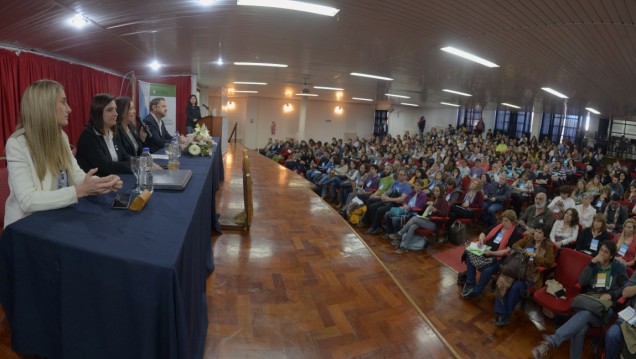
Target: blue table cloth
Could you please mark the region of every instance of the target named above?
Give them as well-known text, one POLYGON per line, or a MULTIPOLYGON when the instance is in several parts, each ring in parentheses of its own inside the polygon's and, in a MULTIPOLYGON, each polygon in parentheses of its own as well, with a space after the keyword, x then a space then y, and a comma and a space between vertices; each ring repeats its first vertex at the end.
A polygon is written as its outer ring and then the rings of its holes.
MULTIPOLYGON (((12 345, 17 352, 54 358, 202 358, 208 321, 204 279, 214 270, 210 233, 217 218, 214 207, 214 193, 223 177, 219 149, 217 145, 212 157, 196 158, 182 156, 181 168, 192 169, 193 175, 185 191, 156 191, 142 212, 111 209, 114 194, 80 199, 79 203, 67 208, 35 213, 7 226, 0 241, 0 298, 13 332, 12 345)), ((136 180, 132 175, 122 176, 126 190, 132 189, 136 180)))

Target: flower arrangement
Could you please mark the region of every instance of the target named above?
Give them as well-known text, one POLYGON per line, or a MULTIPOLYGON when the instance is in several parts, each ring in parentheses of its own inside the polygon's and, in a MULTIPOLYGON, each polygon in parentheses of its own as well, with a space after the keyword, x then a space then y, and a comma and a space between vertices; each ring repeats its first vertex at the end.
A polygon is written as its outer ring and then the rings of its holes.
POLYGON ((195 156, 207 156, 211 155, 212 149, 215 143, 210 135, 208 130, 205 125, 201 126, 197 124, 194 129, 194 132, 185 136, 181 136, 181 145, 182 151, 187 150, 190 155, 195 156))

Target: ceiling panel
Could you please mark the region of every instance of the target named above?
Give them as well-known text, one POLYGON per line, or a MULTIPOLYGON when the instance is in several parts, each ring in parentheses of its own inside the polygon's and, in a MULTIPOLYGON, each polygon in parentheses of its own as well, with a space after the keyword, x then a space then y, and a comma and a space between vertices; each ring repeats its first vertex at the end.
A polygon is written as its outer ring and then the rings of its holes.
MULTIPOLYGON (((234 81, 264 81, 270 85, 257 88, 261 97, 285 97, 285 90, 301 91, 303 84, 344 87, 346 100, 354 96, 386 100, 385 92, 393 91, 411 95, 410 101, 428 108, 438 107, 440 101, 458 101, 469 105, 477 102, 491 106, 504 100, 530 107, 544 102, 552 106, 561 101, 539 90, 543 86, 553 86, 568 94, 570 111, 582 111, 586 104, 594 104, 607 116, 635 115, 636 31, 636 2, 628 0, 567 0, 555 2, 550 0, 507 1, 503 0, 354 1, 332 0, 321 2, 341 9, 334 18, 283 10, 237 6, 234 0, 217 0, 212 6, 202 7, 196 1, 86 0, 6 0, 2 2, 0 44, 31 49, 107 68, 122 74, 134 70, 138 77, 158 75, 146 66, 154 57, 166 65, 158 74, 197 74, 200 85, 215 89, 226 87, 234 81), (500 68, 490 69, 441 52, 440 47, 456 46, 498 63, 500 68), (250 68, 213 64, 220 56, 226 61, 258 61, 287 63, 287 69, 250 68), (65 22, 77 11, 92 21, 79 32, 65 22), (349 75, 352 71, 373 73, 394 78, 393 82, 356 78, 349 75), (452 88, 475 94, 470 98, 462 98, 442 92, 442 88, 452 88)), ((333 99, 333 93, 315 90, 320 99, 333 99)))

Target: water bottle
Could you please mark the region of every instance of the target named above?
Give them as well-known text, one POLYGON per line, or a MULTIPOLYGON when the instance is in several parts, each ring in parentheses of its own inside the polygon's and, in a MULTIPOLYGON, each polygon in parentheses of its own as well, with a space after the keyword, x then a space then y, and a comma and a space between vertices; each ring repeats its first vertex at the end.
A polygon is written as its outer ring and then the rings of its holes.
MULTIPOLYGON (((175 136, 173 140, 176 140, 176 154, 177 158, 179 158, 181 157, 180 140, 180 134, 177 130, 175 133, 175 136)), ((174 149, 173 150, 174 152, 174 149)))
POLYGON ((179 157, 179 150, 180 152, 178 140, 174 137, 171 141, 170 146, 170 152, 168 160, 169 160, 168 165, 168 169, 170 170, 174 170, 179 169, 180 164, 179 157))
POLYGON ((144 146, 142 154, 140 157, 140 189, 142 192, 146 189, 151 192, 153 192, 153 177, 152 172, 153 162, 152 157, 148 148, 144 146))

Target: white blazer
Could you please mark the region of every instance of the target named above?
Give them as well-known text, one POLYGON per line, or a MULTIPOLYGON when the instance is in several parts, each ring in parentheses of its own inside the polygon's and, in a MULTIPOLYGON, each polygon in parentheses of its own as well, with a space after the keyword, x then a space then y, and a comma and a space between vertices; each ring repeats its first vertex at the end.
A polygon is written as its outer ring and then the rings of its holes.
MULTIPOLYGON (((5 205, 4 227, 34 212, 39 211, 62 208, 78 202, 74 185, 83 183, 85 174, 78 165, 71 152, 70 144, 67 149, 72 160, 72 170, 67 173, 69 187, 57 189, 58 183, 57 176, 53 176, 48 172, 41 182, 37 175, 36 170, 29 151, 23 129, 18 129, 8 140, 5 147, 9 177, 9 183, 10 193, 5 205)), ((62 131, 65 142, 69 143, 66 134, 62 131)))

